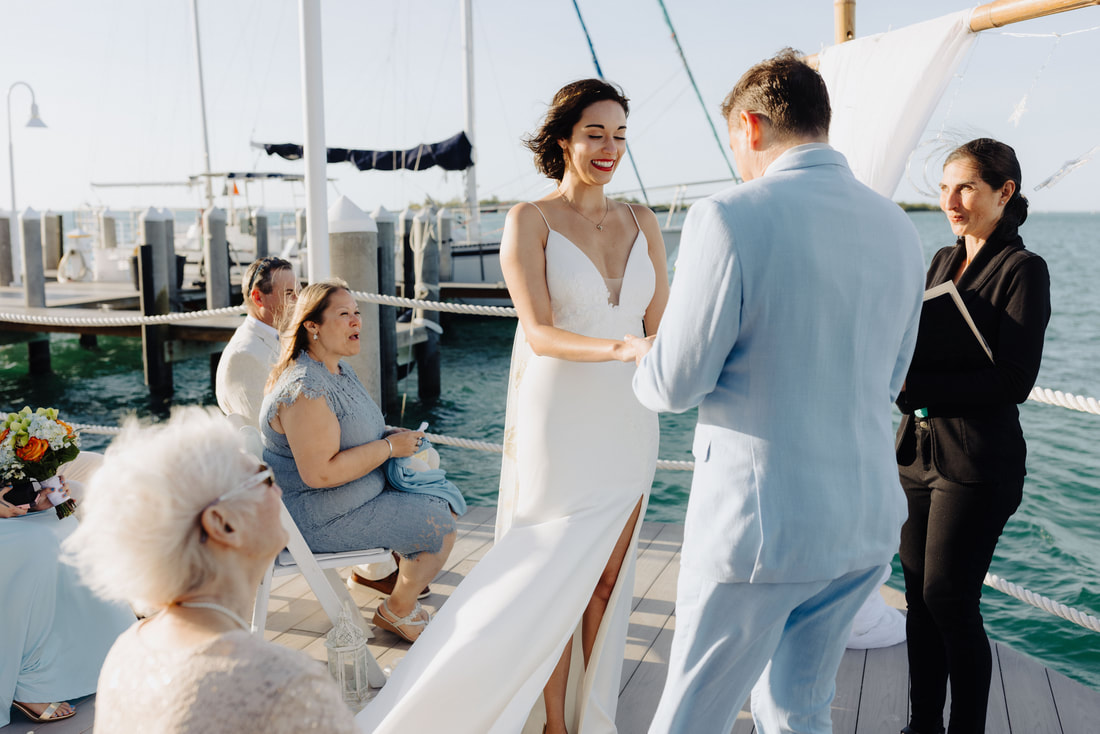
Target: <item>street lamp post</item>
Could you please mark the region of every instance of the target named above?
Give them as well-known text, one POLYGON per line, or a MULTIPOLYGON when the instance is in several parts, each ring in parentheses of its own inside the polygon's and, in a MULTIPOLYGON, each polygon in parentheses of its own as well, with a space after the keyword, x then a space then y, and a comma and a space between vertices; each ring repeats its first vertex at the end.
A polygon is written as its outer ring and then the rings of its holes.
MULTIPOLYGON (((21 85, 27 88, 31 95, 31 115, 25 127, 38 128, 46 128, 45 123, 40 119, 33 89, 26 82, 18 81, 10 86, 7 95, 8 148, 9 156, 10 191, 11 201, 10 222, 12 234, 10 240, 12 248, 22 254, 25 268, 26 253, 22 253, 22 233, 18 223, 16 207, 14 167, 11 114, 11 99, 12 93, 16 87, 21 85)), ((6 254, 11 260, 11 252, 6 254)))

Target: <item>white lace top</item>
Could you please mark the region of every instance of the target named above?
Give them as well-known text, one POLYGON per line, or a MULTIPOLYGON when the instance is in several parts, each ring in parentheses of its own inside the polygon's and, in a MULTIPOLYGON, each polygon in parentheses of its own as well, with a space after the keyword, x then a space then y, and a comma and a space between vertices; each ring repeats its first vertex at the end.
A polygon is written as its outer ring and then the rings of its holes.
POLYGON ((243 630, 227 633, 194 648, 167 652, 147 646, 141 639, 139 622, 117 639, 102 668, 97 694, 94 731, 109 734, 148 734, 152 732, 179 734, 293 734, 310 731, 352 734, 356 731, 351 713, 326 669, 303 653, 266 642, 243 630))

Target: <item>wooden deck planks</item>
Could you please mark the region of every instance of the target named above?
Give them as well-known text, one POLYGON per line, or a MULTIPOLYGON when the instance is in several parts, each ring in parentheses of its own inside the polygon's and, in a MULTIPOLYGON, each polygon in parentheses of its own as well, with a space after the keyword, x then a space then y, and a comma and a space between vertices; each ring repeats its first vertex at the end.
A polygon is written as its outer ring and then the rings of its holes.
MULTIPOLYGON (((654 713, 665 678, 668 655, 675 627, 674 604, 683 526, 648 522, 640 530, 633 600, 617 715, 620 734, 645 734, 654 713)), ((1000 643, 993 643, 994 661, 987 734, 1092 734, 1100 720, 1100 694, 1073 681, 1000 643)), ((889 648, 865 651, 847 651, 837 677, 837 694, 832 706, 835 734, 878 734, 896 732, 907 722, 908 671, 904 644, 889 648)), ((321 662, 327 658, 323 637, 331 625, 300 575, 275 578, 265 638, 306 653, 321 662)), ((446 568, 432 584, 433 592, 425 604, 437 609, 493 543, 495 516, 494 508, 472 508, 458 523, 458 538, 446 568)), ((396 664, 410 645, 383 630, 376 630, 369 647, 384 668, 396 664)), ((49 725, 50 734, 82 734, 90 730, 95 697, 80 700, 78 717, 49 725)), ((371 589, 352 584, 351 594, 369 620, 381 595, 371 589)), ((755 734, 747 700, 730 734, 755 734)), ((11 725, 0 729, 0 734, 23 734, 31 725, 15 711, 11 725)))
POLYGON ((890 733, 898 731, 908 723, 908 673, 906 648, 904 643, 890 647, 866 650, 856 731, 880 731, 890 733))

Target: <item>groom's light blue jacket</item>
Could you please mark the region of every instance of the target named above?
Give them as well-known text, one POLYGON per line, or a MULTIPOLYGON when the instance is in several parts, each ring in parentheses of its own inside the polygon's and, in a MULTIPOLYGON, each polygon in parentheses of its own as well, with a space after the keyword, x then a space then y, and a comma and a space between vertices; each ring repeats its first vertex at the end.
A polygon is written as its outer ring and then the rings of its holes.
POLYGON ((641 403, 654 410, 677 412, 700 406, 693 450, 696 464, 686 518, 682 562, 717 581, 774 583, 826 580, 891 560, 906 511, 894 454, 891 405, 900 391, 914 347, 923 290, 923 265, 917 232, 900 207, 855 180, 842 154, 822 143, 791 148, 774 161, 761 177, 693 204, 685 222, 670 298, 655 343, 635 374, 634 389, 641 403))

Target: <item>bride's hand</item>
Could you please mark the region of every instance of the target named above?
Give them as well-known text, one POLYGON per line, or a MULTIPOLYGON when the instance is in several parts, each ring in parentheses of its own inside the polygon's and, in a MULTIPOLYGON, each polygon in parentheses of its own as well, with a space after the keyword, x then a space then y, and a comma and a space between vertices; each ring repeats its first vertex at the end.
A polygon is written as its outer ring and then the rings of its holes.
POLYGON ((655 339, 655 335, 640 338, 629 334, 624 337, 624 341, 632 353, 636 365, 638 365, 644 357, 650 350, 655 339))

